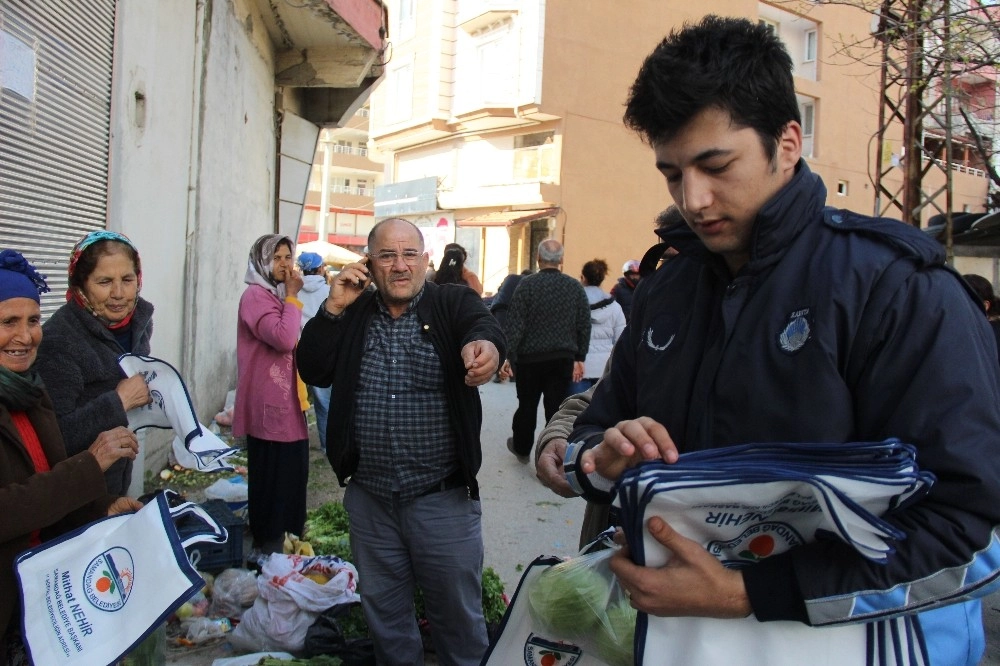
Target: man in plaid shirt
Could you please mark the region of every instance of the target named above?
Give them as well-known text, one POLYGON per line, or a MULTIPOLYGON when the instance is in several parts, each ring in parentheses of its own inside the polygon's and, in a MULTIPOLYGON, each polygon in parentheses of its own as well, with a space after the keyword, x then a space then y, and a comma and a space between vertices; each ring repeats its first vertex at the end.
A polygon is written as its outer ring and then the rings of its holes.
POLYGON ((495 374, 507 349, 502 331, 477 294, 466 286, 425 283, 428 260, 420 230, 405 219, 388 219, 377 224, 369 234, 367 258, 345 267, 332 281, 329 297, 320 312, 306 325, 296 354, 301 376, 309 385, 334 387, 327 432, 327 455, 341 483, 347 485, 344 503, 349 513, 351 543, 365 615, 374 639, 378 664, 423 664, 423 647, 412 608, 415 584, 423 590, 435 649, 442 664, 478 664, 488 645, 481 598, 483 547, 477 474, 482 460, 480 437, 482 414, 478 388, 495 374))

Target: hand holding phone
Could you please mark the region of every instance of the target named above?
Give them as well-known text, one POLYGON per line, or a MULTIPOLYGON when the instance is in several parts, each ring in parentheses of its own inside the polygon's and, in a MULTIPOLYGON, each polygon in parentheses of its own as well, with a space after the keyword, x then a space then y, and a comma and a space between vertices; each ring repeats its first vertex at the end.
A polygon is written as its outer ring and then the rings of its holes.
POLYGON ((346 266, 330 280, 330 292, 325 305, 326 310, 331 314, 339 316, 348 306, 352 304, 367 287, 370 279, 370 272, 368 267, 369 257, 366 255, 359 261, 346 266))

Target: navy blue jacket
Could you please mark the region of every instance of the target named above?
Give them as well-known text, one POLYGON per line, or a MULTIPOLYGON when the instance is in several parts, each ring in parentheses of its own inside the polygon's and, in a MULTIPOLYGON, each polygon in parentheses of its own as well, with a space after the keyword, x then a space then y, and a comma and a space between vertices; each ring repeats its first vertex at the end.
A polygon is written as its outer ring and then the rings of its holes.
MULTIPOLYGON (((502 365, 506 351, 506 342, 501 328, 474 291, 462 285, 440 285, 425 283, 423 296, 416 305, 416 314, 423 324, 422 329, 435 347, 443 365, 452 425, 457 436, 459 458, 472 499, 479 499, 476 477, 482 462, 480 434, 482 415, 479 388, 464 385, 465 369, 460 353, 465 344, 475 340, 488 340, 497 347, 502 365)), ((296 360, 301 378, 307 384, 320 387, 332 386, 327 432, 327 455, 341 485, 357 470, 360 453, 352 436, 355 394, 367 330, 376 309, 376 291, 368 290, 346 309, 341 318, 333 320, 320 313, 309 321, 304 328, 296 352, 296 360)))
POLYGON ((763 560, 743 573, 753 610, 759 620, 797 620, 817 626, 895 616, 983 594, 1000 573, 1000 545, 994 531, 1000 520, 1000 384, 993 336, 977 302, 957 274, 946 266, 940 245, 918 230, 898 222, 825 208, 826 189, 802 161, 793 179, 763 207, 754 225, 749 263, 734 278, 686 227, 673 227, 661 235, 681 252, 638 286, 629 325, 616 348, 610 377, 599 384, 590 406, 579 418, 570 439, 596 446, 605 427, 645 414, 665 426, 681 452, 751 442, 832 442, 879 441, 893 436, 918 446, 918 464, 938 477, 927 498, 886 518, 908 535, 886 565, 871 563, 840 542, 818 541, 763 560))

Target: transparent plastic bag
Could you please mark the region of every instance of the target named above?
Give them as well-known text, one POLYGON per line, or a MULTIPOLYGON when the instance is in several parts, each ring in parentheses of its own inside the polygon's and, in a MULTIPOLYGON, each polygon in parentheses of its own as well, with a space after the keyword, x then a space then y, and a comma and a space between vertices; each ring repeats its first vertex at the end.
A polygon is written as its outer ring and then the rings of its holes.
POLYGON ((225 617, 238 620, 246 609, 252 606, 258 595, 257 573, 247 569, 235 568, 230 568, 219 573, 214 582, 210 612, 211 617, 225 617))
POLYGON ((539 575, 527 592, 531 616, 538 625, 554 635, 573 641, 611 666, 627 666, 633 664, 633 648, 636 613, 610 569, 609 561, 616 549, 607 549, 575 557, 552 566, 539 575))

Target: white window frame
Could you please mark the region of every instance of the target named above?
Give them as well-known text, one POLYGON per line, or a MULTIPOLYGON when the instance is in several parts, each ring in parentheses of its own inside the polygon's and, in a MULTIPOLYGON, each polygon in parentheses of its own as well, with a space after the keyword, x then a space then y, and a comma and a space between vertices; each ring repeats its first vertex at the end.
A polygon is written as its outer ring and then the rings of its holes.
POLYGON ((802 133, 803 137, 810 138, 814 137, 815 133, 815 102, 805 102, 802 106, 802 133))
POLYGON ((812 30, 807 30, 804 35, 804 55, 803 62, 815 62, 817 58, 818 48, 818 31, 814 29, 812 30))
POLYGON ((498 103, 512 105, 516 98, 517 88, 516 53, 515 35, 512 21, 507 20, 497 27, 481 31, 475 35, 475 53, 479 84, 479 102, 483 104, 498 103))
POLYGON ((387 73, 386 113, 385 117, 388 124, 403 122, 411 119, 413 114, 414 61, 412 57, 399 63, 387 73))
POLYGON ((416 0, 397 0, 397 7, 395 24, 396 26, 396 35, 390 34, 390 40, 395 39, 399 42, 405 41, 414 37, 415 33, 416 19, 416 0))
POLYGON ((772 29, 773 33, 777 36, 780 36, 780 22, 770 18, 766 17, 759 17, 758 20, 759 23, 768 27, 772 29))

